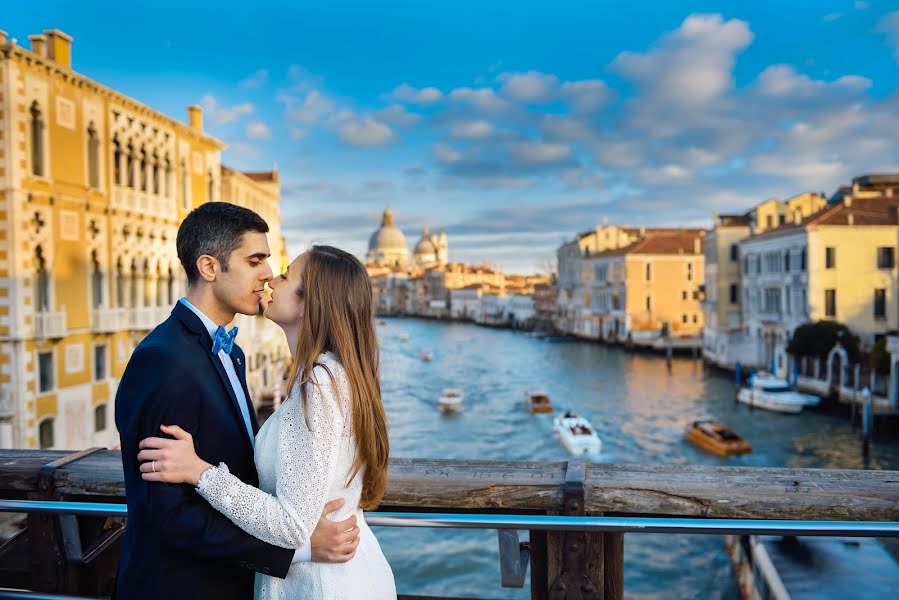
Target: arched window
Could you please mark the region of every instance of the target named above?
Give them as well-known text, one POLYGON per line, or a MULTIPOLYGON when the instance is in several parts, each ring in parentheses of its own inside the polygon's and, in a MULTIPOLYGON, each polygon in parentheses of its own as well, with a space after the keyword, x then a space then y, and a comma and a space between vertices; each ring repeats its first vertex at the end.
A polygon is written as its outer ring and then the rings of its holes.
POLYGON ((95 432, 101 432, 106 430, 107 422, 106 408, 106 404, 101 404, 96 407, 94 411, 95 427, 95 432))
POLYGON ((207 201, 214 201, 214 181, 213 174, 209 170, 207 178, 207 201))
POLYGON ((181 164, 181 193, 182 205, 185 211, 189 210, 191 205, 189 194, 189 184, 188 177, 189 177, 186 159, 182 159, 181 164))
POLYGON ((45 259, 41 245, 35 248, 35 307, 38 312, 43 312, 48 311, 50 306, 49 291, 50 282, 45 259))
POLYGON ((132 261, 130 272, 130 291, 129 298, 130 302, 129 307, 134 308, 138 307, 138 301, 139 297, 138 292, 138 271, 137 260, 135 257, 132 261))
POLYGON ((165 306, 167 299, 166 295, 168 287, 166 276, 166 273, 163 269, 162 265, 160 263, 158 270, 156 292, 156 306, 165 306))
POLYGON ((93 308, 101 308, 104 303, 104 287, 103 274, 99 262, 96 250, 93 250, 91 257, 91 264, 92 268, 91 275, 91 284, 93 303, 93 308))
POLYGON ((39 426, 39 444, 41 449, 53 448, 54 444, 54 418, 49 418, 42 421, 39 426))
POLYGON ((31 106, 30 111, 31 120, 30 125, 31 161, 32 173, 37 176, 45 176, 43 139, 44 123, 38 103, 34 101, 31 106))
POLYGON ((148 261, 144 261, 144 265, 141 282, 141 285, 143 289, 143 305, 148 307, 154 305, 151 293, 152 291, 150 283, 151 276, 148 261))
POLYGON ((154 152, 152 159, 152 175, 153 185, 152 190, 154 194, 158 195, 160 192, 160 166, 159 159, 158 155, 154 152))
POLYGON ((87 143, 88 167, 89 185, 94 188, 100 188, 100 176, 99 153, 100 147, 98 135, 92 121, 88 126, 87 134, 88 138, 87 143))
POLYGON ((170 267, 168 271, 167 288, 167 304, 171 306, 175 302, 174 298, 175 294, 175 279, 171 267, 170 267))
POLYGON ((116 265, 116 306, 122 309, 125 305, 125 285, 123 267, 121 258, 118 258, 116 265))
POLYGON ((140 175, 141 191, 146 192, 148 191, 148 158, 146 150, 143 147, 141 150, 140 175))
POLYGON ((117 185, 122 185, 122 150, 120 141, 116 137, 113 142, 114 152, 113 160, 114 176, 114 183, 117 185))
POLYGON ((165 158, 165 177, 163 181, 163 192, 164 196, 168 197, 171 195, 172 185, 172 171, 170 159, 167 155, 165 158))
POLYGON ((130 141, 127 148, 127 162, 126 166, 127 178, 127 186, 131 188, 135 188, 135 154, 134 147, 130 141))

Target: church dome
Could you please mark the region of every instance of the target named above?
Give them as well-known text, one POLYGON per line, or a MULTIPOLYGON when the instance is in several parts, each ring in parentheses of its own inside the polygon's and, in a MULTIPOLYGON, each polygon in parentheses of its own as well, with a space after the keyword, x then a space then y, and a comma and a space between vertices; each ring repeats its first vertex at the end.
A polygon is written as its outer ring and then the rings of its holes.
POLYGON ((414 251, 415 256, 427 255, 430 256, 437 254, 438 250, 432 241, 427 228, 422 230, 422 236, 416 245, 414 251))
POLYGON ((394 223, 392 211, 389 208, 384 211, 380 228, 372 234, 369 243, 369 252, 388 251, 395 251, 400 250, 408 252, 408 247, 406 239, 402 232, 394 223))

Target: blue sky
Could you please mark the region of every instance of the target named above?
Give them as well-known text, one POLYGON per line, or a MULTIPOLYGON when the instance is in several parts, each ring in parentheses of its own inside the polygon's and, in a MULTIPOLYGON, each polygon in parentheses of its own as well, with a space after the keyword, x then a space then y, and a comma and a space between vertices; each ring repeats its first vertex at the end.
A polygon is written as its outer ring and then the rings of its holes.
POLYGON ((258 5, 225 0, 215 3, 44 2, 39 10, 20 3, 4 7, 0 27, 27 46, 27 35, 56 27, 74 36, 73 68, 182 120, 188 103, 204 105, 207 130, 229 143, 223 162, 240 169, 267 169, 276 161, 282 174, 284 231, 293 254, 316 242, 328 242, 362 255, 383 209, 390 205, 412 248, 423 226, 448 231, 451 260, 499 263, 509 271, 530 272, 547 263, 562 240, 604 221, 629 225, 709 225, 712 212, 743 211, 768 197, 834 189, 860 173, 899 170, 899 1, 695 2, 354 1, 258 5))

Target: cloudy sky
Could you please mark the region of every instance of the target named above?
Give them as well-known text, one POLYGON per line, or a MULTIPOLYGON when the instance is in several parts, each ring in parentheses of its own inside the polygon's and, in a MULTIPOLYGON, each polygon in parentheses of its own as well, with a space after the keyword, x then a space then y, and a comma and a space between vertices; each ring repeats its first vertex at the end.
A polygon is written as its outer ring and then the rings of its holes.
POLYGON ((224 163, 240 169, 266 169, 276 162, 282 174, 284 232, 293 253, 315 242, 330 242, 362 255, 384 207, 391 206, 412 247, 424 226, 448 231, 451 260, 500 263, 509 271, 530 272, 545 264, 561 241, 602 222, 636 225, 709 225, 712 211, 743 211, 761 200, 812 191, 830 192, 859 173, 899 170, 899 0, 836 0, 725 2, 597 2, 332 0, 261 6, 250 2, 162 2, 43 2, 40 9, 17 3, 4 7, 0 27, 27 45, 27 35, 55 26, 74 36, 73 68, 178 118, 186 118, 186 104, 203 104, 207 129, 228 143, 224 163))

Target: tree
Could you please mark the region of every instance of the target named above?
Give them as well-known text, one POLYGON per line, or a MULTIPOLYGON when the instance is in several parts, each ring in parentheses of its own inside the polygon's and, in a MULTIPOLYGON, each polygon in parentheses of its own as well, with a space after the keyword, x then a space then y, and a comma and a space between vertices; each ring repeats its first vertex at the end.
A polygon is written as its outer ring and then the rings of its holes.
POLYGON ((890 355, 887 349, 887 336, 897 335, 897 331, 894 330, 889 332, 882 338, 874 344, 868 356, 869 366, 871 370, 881 374, 888 374, 890 371, 890 355))
POLYGON ((839 342, 846 351, 850 362, 858 362, 860 350, 859 338, 845 325, 832 321, 819 321, 814 323, 806 323, 796 328, 787 346, 787 352, 796 358, 807 357, 825 358, 833 347, 839 342))

